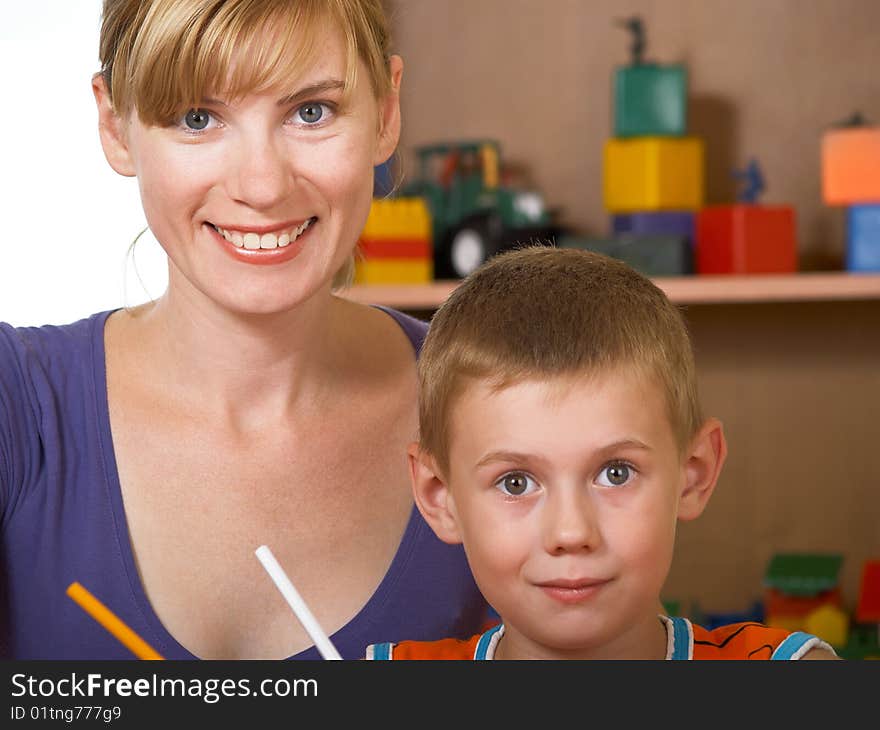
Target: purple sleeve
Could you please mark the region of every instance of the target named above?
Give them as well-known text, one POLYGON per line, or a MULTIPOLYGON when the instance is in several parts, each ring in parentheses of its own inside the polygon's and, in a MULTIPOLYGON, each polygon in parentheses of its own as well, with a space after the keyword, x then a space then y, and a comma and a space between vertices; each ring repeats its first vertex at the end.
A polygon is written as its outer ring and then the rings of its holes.
POLYGON ((25 373, 29 354, 26 342, 13 327, 0 322, 0 527, 5 523, 35 462, 39 458, 38 449, 32 448, 38 436, 38 416, 34 409, 28 380, 25 373))

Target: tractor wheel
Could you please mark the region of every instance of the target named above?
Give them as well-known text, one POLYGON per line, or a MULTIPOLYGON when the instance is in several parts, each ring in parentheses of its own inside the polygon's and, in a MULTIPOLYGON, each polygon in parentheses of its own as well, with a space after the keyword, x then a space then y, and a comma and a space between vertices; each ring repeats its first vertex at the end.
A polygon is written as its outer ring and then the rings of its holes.
POLYGON ((441 259, 438 263, 438 274, 444 278, 463 278, 472 272, 499 250, 501 236, 493 235, 493 227, 490 220, 477 219, 466 222, 451 232, 441 254, 441 259))

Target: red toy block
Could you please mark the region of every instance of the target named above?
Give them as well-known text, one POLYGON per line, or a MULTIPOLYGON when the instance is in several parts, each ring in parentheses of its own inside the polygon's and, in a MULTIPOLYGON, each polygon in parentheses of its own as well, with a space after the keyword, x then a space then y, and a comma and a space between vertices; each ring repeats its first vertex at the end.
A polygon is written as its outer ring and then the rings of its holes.
POLYGON ((794 596, 788 595, 774 588, 765 589, 764 604, 765 614, 769 616, 804 617, 815 609, 825 605, 831 605, 842 609, 842 601, 839 587, 818 594, 814 596, 794 596))
POLYGON ((856 621, 860 623, 880 623, 880 560, 870 560, 865 562, 862 573, 859 598, 855 614, 856 621))
POLYGON ((795 219, 795 212, 792 206, 768 206, 756 204, 732 204, 705 207, 697 213, 695 250, 696 272, 702 274, 790 273, 797 271, 797 253, 795 219))
POLYGON ((848 205, 880 202, 880 127, 860 127, 829 130, 822 135, 822 192, 824 203, 831 205, 848 205))

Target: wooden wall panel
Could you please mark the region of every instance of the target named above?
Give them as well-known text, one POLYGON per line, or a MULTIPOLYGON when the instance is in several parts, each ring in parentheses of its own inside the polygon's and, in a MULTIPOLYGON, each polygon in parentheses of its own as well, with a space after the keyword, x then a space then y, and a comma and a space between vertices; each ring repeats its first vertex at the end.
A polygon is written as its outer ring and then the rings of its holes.
POLYGON ((845 601, 855 603, 862 561, 880 556, 880 433, 880 301, 783 304, 748 304, 692 307, 686 310, 692 333, 705 412, 723 420, 730 452, 717 489, 700 519, 681 525, 674 563, 667 585, 667 595, 717 611, 745 609, 752 598, 760 597, 763 570, 774 551, 839 551, 844 557, 842 580, 845 601))

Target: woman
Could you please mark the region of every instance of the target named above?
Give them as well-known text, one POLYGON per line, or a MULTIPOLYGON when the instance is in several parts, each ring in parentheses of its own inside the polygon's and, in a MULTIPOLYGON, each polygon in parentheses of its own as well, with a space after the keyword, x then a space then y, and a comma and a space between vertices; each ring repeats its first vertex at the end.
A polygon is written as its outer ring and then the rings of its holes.
POLYGON ((405 452, 417 429, 415 360, 426 326, 398 312, 355 304, 333 293, 350 271, 352 252, 371 205, 373 169, 391 156, 399 138, 402 59, 388 54, 387 25, 378 0, 105 0, 101 40, 102 70, 93 79, 102 147, 115 172, 137 177, 148 224, 169 257, 168 289, 159 300, 136 308, 104 312, 64 327, 0 328, 0 521, 2 532, 3 655, 9 658, 131 658, 131 653, 64 595, 66 587, 78 580, 165 658, 319 658, 313 644, 254 555, 257 546, 268 545, 344 658, 361 658, 370 641, 474 634, 485 610, 460 550, 438 542, 413 506, 405 452))

